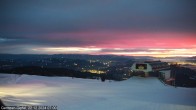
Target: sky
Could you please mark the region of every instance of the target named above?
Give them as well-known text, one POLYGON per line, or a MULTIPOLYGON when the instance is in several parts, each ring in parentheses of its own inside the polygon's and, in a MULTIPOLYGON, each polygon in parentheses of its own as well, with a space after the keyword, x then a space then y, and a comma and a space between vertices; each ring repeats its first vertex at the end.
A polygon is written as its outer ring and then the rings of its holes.
POLYGON ((90 54, 97 55, 110 54, 115 55, 138 56, 168 57, 183 56, 189 57, 196 56, 196 0, 0 0, 0 53, 21 54, 90 54))

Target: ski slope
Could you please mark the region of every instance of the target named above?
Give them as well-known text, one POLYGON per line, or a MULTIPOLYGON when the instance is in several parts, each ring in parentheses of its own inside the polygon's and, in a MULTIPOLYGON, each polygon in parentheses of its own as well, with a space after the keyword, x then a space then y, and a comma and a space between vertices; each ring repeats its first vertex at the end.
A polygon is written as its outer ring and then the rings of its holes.
POLYGON ((27 105, 52 105, 57 106, 58 110, 196 110, 196 88, 185 88, 166 86, 160 82, 157 78, 147 77, 149 78, 133 77, 124 81, 110 81, 101 82, 100 80, 86 79, 73 78, 65 77, 51 77, 28 75, 22 75, 20 76, 12 74, 10 75, 4 74, 0 74, 0 98, 4 104, 9 106, 14 105, 18 106, 27 105))

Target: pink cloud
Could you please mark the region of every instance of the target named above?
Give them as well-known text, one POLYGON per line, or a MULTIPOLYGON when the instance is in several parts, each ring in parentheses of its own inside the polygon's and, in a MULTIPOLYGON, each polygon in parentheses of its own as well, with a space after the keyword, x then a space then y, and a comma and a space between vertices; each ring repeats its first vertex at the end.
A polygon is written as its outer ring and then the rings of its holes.
MULTIPOLYGON (((65 33, 54 33, 46 35, 44 35, 39 39, 46 39, 52 42, 55 41, 59 42, 60 41, 64 41, 68 40, 69 41, 76 42, 76 43, 70 46, 64 45, 57 45, 57 47, 68 48, 68 47, 72 49, 72 47, 88 49, 90 50, 86 54, 103 54, 130 55, 134 55, 138 56, 142 55, 153 56, 162 56, 170 54, 170 56, 175 54, 178 56, 182 55, 184 56, 188 55, 189 56, 194 56, 196 53, 192 52, 195 51, 196 40, 195 35, 196 37, 196 33, 188 33, 166 32, 156 32, 152 33, 148 32, 130 32, 126 31, 122 32, 115 31, 117 32, 109 31, 101 31, 97 32, 87 32, 65 33), (121 52, 116 51, 112 52, 102 51, 101 50, 108 49, 114 50, 117 48, 122 50, 121 52), (133 52, 135 51, 127 52, 123 52, 123 48, 124 49, 126 50, 129 49, 141 50, 143 49, 145 51, 141 51, 133 52), (190 49, 185 51, 177 50, 169 50, 171 49, 190 49), (92 51, 91 53, 91 49, 95 49, 93 48, 97 48, 101 49, 98 51, 92 51), (154 51, 149 51, 150 49, 154 49, 154 51)), ((79 53, 85 53, 85 52, 80 51, 79 53)), ((50 53, 50 51, 46 51, 48 52, 50 53)))

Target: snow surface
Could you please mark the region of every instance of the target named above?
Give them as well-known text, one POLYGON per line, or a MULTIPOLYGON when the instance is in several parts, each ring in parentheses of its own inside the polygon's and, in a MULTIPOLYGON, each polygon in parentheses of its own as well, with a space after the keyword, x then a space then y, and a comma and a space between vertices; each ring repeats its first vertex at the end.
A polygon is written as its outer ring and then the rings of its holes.
POLYGON ((182 88, 178 87, 166 86, 162 83, 156 78, 149 77, 147 78, 137 77, 133 77, 127 80, 123 81, 109 81, 101 82, 100 80, 86 79, 75 78, 65 77, 51 77, 28 75, 20 75, 22 76, 11 74, 0 74, 0 98, 5 105, 11 106, 16 105, 16 106, 27 105, 52 105, 57 106, 58 110, 196 110, 196 88, 182 88))

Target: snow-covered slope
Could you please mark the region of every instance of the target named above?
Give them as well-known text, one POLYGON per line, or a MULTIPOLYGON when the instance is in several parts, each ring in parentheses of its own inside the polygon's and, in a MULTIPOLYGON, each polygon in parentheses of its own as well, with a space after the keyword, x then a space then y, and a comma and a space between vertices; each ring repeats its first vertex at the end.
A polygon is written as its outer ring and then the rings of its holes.
POLYGON ((5 105, 46 105, 56 105, 58 108, 58 110, 117 110, 196 110, 196 88, 176 88, 162 84, 158 79, 149 77, 150 78, 133 77, 127 80, 118 82, 112 81, 101 82, 100 80, 84 79, 64 77, 49 77, 39 76, 21 75, 23 76, 9 75, 7 76, 8 82, 7 80, 5 84, 6 75, 0 74, 0 97, 5 105))

